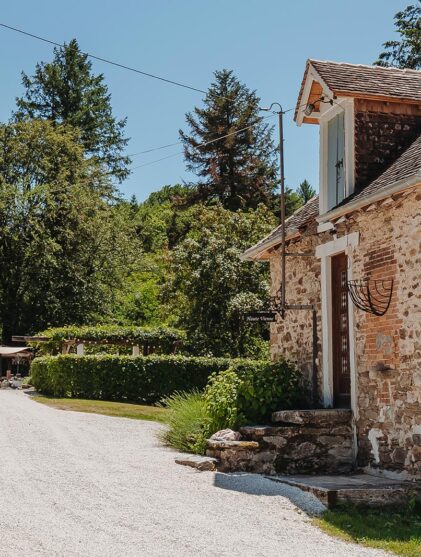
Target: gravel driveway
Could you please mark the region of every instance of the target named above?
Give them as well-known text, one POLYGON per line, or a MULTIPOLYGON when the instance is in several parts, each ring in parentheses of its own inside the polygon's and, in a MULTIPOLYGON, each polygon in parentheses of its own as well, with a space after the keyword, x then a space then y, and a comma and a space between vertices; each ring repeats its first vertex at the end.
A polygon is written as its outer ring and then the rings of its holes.
POLYGON ((156 436, 161 426, 154 423, 57 410, 37 403, 21 392, 0 391, 0 555, 8 557, 59 556, 108 557, 153 556, 199 556, 330 557, 383 556, 384 552, 367 549, 329 537, 312 525, 304 509, 319 509, 319 503, 294 488, 275 483, 255 475, 230 475, 201 472, 174 464, 174 452, 162 446, 156 436))

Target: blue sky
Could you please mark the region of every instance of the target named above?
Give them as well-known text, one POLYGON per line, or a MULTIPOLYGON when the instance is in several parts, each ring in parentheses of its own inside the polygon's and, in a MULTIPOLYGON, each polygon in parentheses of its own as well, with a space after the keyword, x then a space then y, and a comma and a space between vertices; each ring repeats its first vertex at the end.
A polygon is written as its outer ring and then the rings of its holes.
MULTIPOLYGON (((316 1, 252 0, 121 0, 117 2, 108 0, 36 1, 22 0, 18 2, 3 2, 0 21, 61 43, 77 37, 81 50, 206 90, 213 78, 213 71, 224 68, 233 69, 237 76, 260 96, 263 106, 277 100, 286 108, 294 107, 307 57, 370 64, 376 59, 383 42, 394 36, 393 15, 408 4, 410 0, 355 0, 348 2, 333 0, 316 1)), ((178 129, 185 128, 185 113, 201 103, 202 95, 94 61, 94 71, 103 74, 110 89, 115 116, 128 118, 127 135, 131 138, 127 152, 132 153, 178 141, 178 129)), ((0 27, 0 46, 1 58, 0 119, 6 121, 14 107, 14 98, 22 93, 20 72, 32 73, 37 61, 50 61, 53 47, 0 27)), ((290 113, 285 117, 286 181, 289 186, 295 187, 306 177, 317 189, 318 173, 318 127, 311 125, 296 127, 290 113)), ((165 184, 173 184, 192 177, 187 176, 182 155, 137 169, 120 187, 125 196, 136 195, 140 201, 165 184)), ((179 151, 181 146, 133 158, 133 167, 179 151)))

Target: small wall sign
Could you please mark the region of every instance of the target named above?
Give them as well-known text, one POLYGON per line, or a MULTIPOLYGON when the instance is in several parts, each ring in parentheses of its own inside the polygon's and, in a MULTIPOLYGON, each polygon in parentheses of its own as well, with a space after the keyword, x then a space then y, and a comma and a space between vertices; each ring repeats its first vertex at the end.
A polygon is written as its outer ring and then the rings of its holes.
POLYGON ((271 322, 275 322, 276 320, 276 312, 266 311, 256 311, 258 312, 253 312, 245 314, 245 320, 248 322, 260 322, 264 323, 271 322))

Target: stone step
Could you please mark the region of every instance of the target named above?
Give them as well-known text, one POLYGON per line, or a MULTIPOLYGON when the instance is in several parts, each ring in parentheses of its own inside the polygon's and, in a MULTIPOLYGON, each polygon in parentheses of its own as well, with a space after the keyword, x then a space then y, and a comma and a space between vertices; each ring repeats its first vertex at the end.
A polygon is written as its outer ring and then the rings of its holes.
POLYGON ((352 431, 350 426, 344 425, 335 425, 330 428, 314 428, 306 426, 248 426, 239 429, 242 436, 242 441, 207 440, 207 455, 219 459, 218 469, 225 472, 241 471, 268 474, 299 474, 346 473, 352 470, 353 455, 352 448, 352 431))
POLYGON ((415 496, 421 500, 421 487, 413 482, 402 482, 381 477, 374 476, 367 474, 352 474, 350 475, 335 475, 331 476, 323 475, 317 476, 295 475, 267 476, 270 480, 290 485, 311 493, 315 496, 329 508, 333 508, 340 503, 350 503, 361 506, 378 507, 389 506, 393 507, 406 505, 411 497, 415 496))
POLYGON ((352 411, 349 409, 308 409, 304 410, 283 410, 272 413, 272 422, 277 423, 300 426, 306 425, 306 426, 319 428, 330 427, 337 425, 350 425, 352 420, 352 411))
POLYGON ((175 458, 175 462, 178 464, 191 467, 196 469, 200 471, 213 471, 217 469, 218 459, 214 458, 195 455, 186 454, 175 458))

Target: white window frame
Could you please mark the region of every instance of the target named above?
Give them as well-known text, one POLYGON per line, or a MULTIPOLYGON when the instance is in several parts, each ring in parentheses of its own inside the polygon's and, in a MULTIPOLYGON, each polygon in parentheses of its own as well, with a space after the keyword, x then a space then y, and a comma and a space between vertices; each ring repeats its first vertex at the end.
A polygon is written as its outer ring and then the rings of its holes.
POLYGON ((333 106, 328 103, 320 103, 321 111, 319 120, 320 126, 320 163, 319 175, 320 193, 319 202, 320 208, 319 213, 322 215, 329 211, 328 204, 327 180, 328 150, 328 122, 334 117, 342 111, 344 111, 345 147, 345 159, 344 163, 345 169, 345 198, 353 193, 355 184, 354 177, 355 160, 354 139, 354 132, 355 128, 354 121, 354 99, 342 97, 334 100, 333 106))
MULTIPOLYGON (((352 252, 359 242, 359 232, 354 232, 316 247, 316 257, 321 258, 321 303, 322 325, 322 367, 323 389, 323 403, 325 408, 333 407, 333 359, 332 330, 332 295, 331 262, 333 256, 343 252, 347 255, 348 267, 348 280, 352 280, 353 275, 352 268, 352 252)), ((351 390, 351 408, 355 418, 358 414, 357 395, 357 381, 356 364, 354 314, 352 301, 348 298, 349 347, 351 390)))

